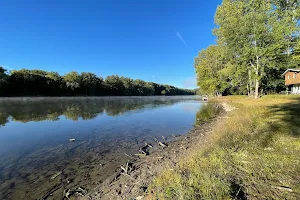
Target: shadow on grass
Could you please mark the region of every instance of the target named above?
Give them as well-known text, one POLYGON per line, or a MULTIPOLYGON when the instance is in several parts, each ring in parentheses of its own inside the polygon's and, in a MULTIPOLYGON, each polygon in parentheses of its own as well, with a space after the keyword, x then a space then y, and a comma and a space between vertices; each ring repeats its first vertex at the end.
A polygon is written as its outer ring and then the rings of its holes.
POLYGON ((271 114, 275 116, 280 118, 278 122, 272 123, 274 122, 269 122, 268 132, 269 132, 265 137, 263 142, 263 146, 268 146, 273 140, 275 135, 280 134, 285 134, 289 135, 293 137, 300 137, 300 97, 298 98, 294 98, 291 102, 283 104, 282 104, 275 105, 267 107, 270 109, 271 114))

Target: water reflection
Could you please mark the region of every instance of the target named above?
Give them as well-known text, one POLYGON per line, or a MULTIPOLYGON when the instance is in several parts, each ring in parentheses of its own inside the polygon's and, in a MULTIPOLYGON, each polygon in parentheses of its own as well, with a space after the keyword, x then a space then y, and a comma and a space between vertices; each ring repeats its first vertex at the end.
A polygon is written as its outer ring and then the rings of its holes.
POLYGON ((79 187, 91 190, 107 178, 122 164, 128 160, 125 154, 135 153, 144 142, 153 143, 153 138, 164 136, 168 139, 175 135, 186 133, 196 122, 196 117, 202 116, 197 111, 208 113, 207 109, 198 101, 188 99, 147 97, 149 98, 77 98, 72 100, 66 99, 49 99, 30 101, 12 101, 0 103, 0 115, 2 127, 0 127, 0 199, 63 199, 63 190, 79 187), (76 138, 76 142, 70 142, 68 138, 76 138), (56 173, 61 173, 56 178, 52 179, 56 173))
POLYGON ((92 119, 96 117, 104 112, 109 116, 115 116, 123 114, 129 111, 141 109, 147 106, 153 108, 158 106, 169 105, 183 101, 183 99, 169 98, 148 99, 144 98, 132 98, 128 99, 122 98, 112 98, 108 100, 105 98, 85 98, 71 99, 64 98, 62 99, 46 99, 42 101, 33 101, 29 100, 25 101, 0 102, 0 126, 4 125, 10 121, 27 122, 35 121, 35 122, 47 120, 54 121, 59 120, 59 116, 63 115, 68 119, 76 121, 80 119, 87 120, 92 119))

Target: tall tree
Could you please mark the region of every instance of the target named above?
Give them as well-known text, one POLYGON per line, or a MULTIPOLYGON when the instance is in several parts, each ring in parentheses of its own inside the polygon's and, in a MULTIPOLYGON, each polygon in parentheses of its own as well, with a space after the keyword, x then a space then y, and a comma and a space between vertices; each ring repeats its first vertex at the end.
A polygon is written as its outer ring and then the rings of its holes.
POLYGON ((76 90, 80 87, 81 78, 79 74, 77 72, 73 71, 69 73, 68 73, 63 76, 63 80, 64 80, 67 87, 72 95, 75 94, 76 94, 76 90))
POLYGON ((44 76, 47 78, 47 86, 48 84, 47 91, 47 95, 53 96, 57 96, 62 95, 62 91, 64 87, 63 88, 62 81, 62 77, 56 72, 46 72, 48 73, 44 76))
POLYGON ((224 49, 221 45, 213 45, 204 50, 203 49, 195 59, 195 67, 197 75, 198 85, 200 87, 201 91, 213 95, 222 95, 225 90, 230 87, 230 81, 229 77, 231 76, 229 69, 230 68, 226 68, 227 61, 226 60, 224 49))
MULTIPOLYGON (((214 32, 218 39, 218 43, 226 46, 230 56, 239 68, 238 72, 243 72, 243 76, 248 78, 248 82, 247 87, 250 94, 254 88, 255 98, 258 98, 262 83, 266 77, 266 72, 275 69, 279 71, 290 59, 293 49, 294 40, 297 33, 298 20, 292 9, 300 7, 298 2, 293 0, 292 6, 284 6, 287 11, 282 11, 283 7, 280 3, 285 1, 246 0, 224 0, 221 6, 218 7, 215 18, 216 23, 218 27, 214 32)), ((288 5, 291 3, 287 1, 288 5)))
POLYGON ((7 81, 8 75, 6 73, 6 69, 4 69, 4 68, 0 66, 0 94, 4 93, 6 91, 3 91, 5 87, 6 83, 7 85, 7 81))
POLYGON ((88 95, 94 95, 96 94, 96 90, 95 92, 97 85, 101 84, 99 79, 95 74, 88 72, 82 72, 81 75, 81 83, 83 87, 85 90, 85 94, 88 95))
POLYGON ((105 82, 106 86, 108 89, 110 95, 123 95, 124 93, 124 88, 125 90, 123 83, 122 78, 116 75, 112 75, 107 77, 106 76, 105 82))

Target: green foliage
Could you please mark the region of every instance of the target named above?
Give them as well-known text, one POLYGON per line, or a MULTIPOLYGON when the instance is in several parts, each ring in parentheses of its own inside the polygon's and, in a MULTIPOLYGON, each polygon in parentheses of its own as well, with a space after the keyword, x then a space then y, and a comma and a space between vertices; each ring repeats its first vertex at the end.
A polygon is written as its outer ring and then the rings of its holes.
POLYGON ((300 31, 299 26, 299 15, 300 5, 299 1, 294 0, 290 1, 275 0, 271 1, 259 0, 239 0, 235 1, 229 0, 223 0, 222 4, 216 10, 215 21, 218 27, 213 31, 217 38, 217 45, 208 47, 206 50, 201 51, 195 61, 195 66, 198 78, 198 84, 202 91, 212 95, 236 93, 238 90, 243 94, 255 94, 256 98, 261 93, 277 92, 283 90, 282 77, 279 76, 288 68, 298 67, 299 63, 299 35, 300 31))
POLYGON ((3 88, 4 90, 6 83, 7 85, 7 81, 8 75, 7 77, 6 70, 2 67, 0 65, 0 96, 3 92, 3 88))
POLYGON ((103 86, 103 82, 102 78, 98 78, 95 74, 91 73, 88 73, 84 72, 82 73, 81 74, 81 88, 84 88, 85 90, 84 94, 85 93, 87 95, 96 95, 97 87, 97 86, 99 87, 103 86))
POLYGON ((77 91, 75 90, 80 87, 81 79, 80 75, 77 72, 73 71, 71 72, 66 74, 63 78, 64 81, 66 85, 67 89, 69 89, 71 93, 72 94, 73 94, 77 91))
POLYGON ((104 79, 92 73, 86 72, 78 73, 73 71, 62 76, 55 72, 49 72, 41 70, 29 70, 25 69, 17 70, 13 70, 9 75, 4 68, 0 67, 0 96, 75 96, 79 95, 84 96, 118 95, 121 96, 125 95, 130 96, 139 96, 162 95, 195 95, 195 90, 182 89, 167 85, 163 85, 151 82, 146 82, 142 80, 135 80, 128 78, 114 75, 106 77, 105 81, 104 79))
POLYGON ((196 118, 196 124, 201 124, 202 122, 206 122, 215 117, 223 111, 223 110, 222 106, 218 104, 209 103, 207 104, 203 104, 203 105, 198 113, 197 111, 196 118))
POLYGON ((228 72, 224 70, 228 70, 230 68, 225 68, 226 60, 224 56, 224 50, 225 49, 220 46, 209 46, 206 50, 202 50, 196 58, 195 60, 195 64, 196 68, 198 84, 201 89, 201 90, 205 91, 209 94, 213 95, 217 95, 222 94, 229 85, 228 81, 228 72))
POLYGON ((125 89, 123 84, 122 77, 120 77, 116 75, 114 75, 106 77, 105 82, 106 85, 108 89, 108 93, 112 95, 123 95, 125 89))

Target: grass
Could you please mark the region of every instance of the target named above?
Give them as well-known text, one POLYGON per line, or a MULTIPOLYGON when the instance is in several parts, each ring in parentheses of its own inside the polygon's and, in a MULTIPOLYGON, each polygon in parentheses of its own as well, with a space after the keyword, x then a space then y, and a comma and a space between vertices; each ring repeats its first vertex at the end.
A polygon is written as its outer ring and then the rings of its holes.
POLYGON ((213 127, 213 132, 209 135, 208 143, 205 147, 201 147, 190 155, 182 160, 177 168, 173 171, 167 170, 154 180, 149 190, 153 193, 154 199, 300 199, 300 104, 300 98, 295 96, 266 96, 258 100, 246 97, 238 96, 216 98, 214 101, 226 102, 238 108, 228 114, 229 118, 222 120, 213 127))
POLYGON ((200 124, 204 122, 206 122, 210 120, 220 114, 223 110, 222 106, 218 104, 213 103, 209 103, 207 104, 203 104, 203 105, 197 113, 196 116, 196 124, 200 124))

